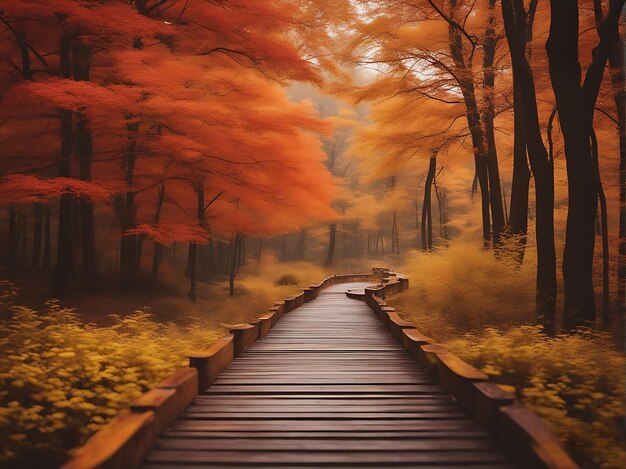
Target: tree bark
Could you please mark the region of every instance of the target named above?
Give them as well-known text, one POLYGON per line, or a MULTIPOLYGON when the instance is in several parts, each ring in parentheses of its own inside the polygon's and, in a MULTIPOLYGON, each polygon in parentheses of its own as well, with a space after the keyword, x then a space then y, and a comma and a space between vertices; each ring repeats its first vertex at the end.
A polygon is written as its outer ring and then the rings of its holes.
MULTIPOLYGON (((97 268, 93 201, 88 198, 84 198, 78 201, 78 206, 80 229, 80 236, 82 251, 82 270, 84 286, 89 291, 97 290, 98 277, 97 268)), ((78 175, 81 180, 92 181, 92 164, 93 152, 92 133, 85 115, 78 112, 76 126, 76 149, 79 171, 78 175)), ((76 39, 72 45, 73 77, 75 81, 89 81, 92 51, 91 46, 76 39)))
MULTIPOLYGON (((474 81, 471 68, 466 62, 464 55, 462 41, 462 34, 457 27, 449 24, 448 28, 450 52, 456 67, 456 80, 459 86, 465 103, 466 117, 471 136, 474 154, 476 178, 480 189, 481 199, 482 221, 483 238, 486 243, 491 239, 491 219, 490 215, 491 201, 489 193, 488 145, 477 101, 474 81)), ((451 15, 453 20, 456 13, 456 2, 453 2, 451 15)))
MULTIPOLYGON (((72 214, 73 210, 73 197, 69 194, 64 194, 60 197, 59 210, 57 245, 57 254, 54 273, 52 279, 52 295, 64 295, 70 292, 72 269, 74 261, 72 214)), ((61 110, 60 114, 61 128, 61 154, 57 164, 58 177, 71 178, 71 159, 73 144, 72 111, 61 110)), ((70 53, 70 39, 67 35, 63 35, 60 42, 59 53, 61 72, 62 78, 70 78, 71 74, 70 53)))
POLYGON ((608 214, 606 197, 603 189, 599 163, 599 155, 597 138, 594 130, 592 128, 591 135, 591 139, 592 153, 595 165, 595 173, 598 191, 598 197, 600 208, 600 220, 602 243, 602 323, 607 326, 610 322, 610 293, 609 270, 609 249, 608 226, 608 214))
POLYGON ((436 170, 436 156, 431 156, 429 163, 429 167, 424 188, 424 196, 422 208, 421 228, 422 248, 423 250, 428 251, 432 250, 433 245, 432 238, 432 216, 431 195, 432 183, 434 179, 436 170))
POLYGON ((44 212, 44 242, 43 259, 42 263, 43 267, 47 270, 50 266, 51 250, 51 222, 50 207, 45 205, 44 212))
POLYGON ((306 231, 305 229, 301 229, 300 232, 299 242, 298 247, 298 259, 303 261, 304 257, 305 247, 306 231))
POLYGON ((495 82, 494 65, 496 46, 495 23, 495 0, 489 0, 488 7, 489 12, 483 49, 484 103, 482 115, 485 129, 485 137, 487 145, 487 160, 489 184, 489 192, 493 231, 493 244, 499 244, 501 235, 505 226, 504 210, 502 200, 502 193, 495 137, 494 121, 495 117, 494 98, 494 86, 495 82))
POLYGON ((523 110, 524 131, 531 168, 535 179, 536 205, 537 277, 537 313, 547 332, 553 332, 555 323, 556 287, 556 257, 554 241, 554 180, 552 159, 543 142, 539 122, 533 74, 525 54, 526 42, 526 14, 522 2, 515 0, 502 0, 502 9, 506 34, 512 59, 514 79, 518 82, 523 110))
POLYGON ((325 267, 332 267, 334 264, 334 259, 336 240, 336 223, 329 223, 329 241, 327 255, 324 264, 325 267))
POLYGON ((514 99, 513 103, 514 119, 513 169, 509 217, 509 225, 511 234, 518 237, 516 241, 518 257, 520 264, 523 260, 527 238, 529 194, 530 170, 528 164, 525 126, 524 105, 518 77, 514 75, 513 79, 514 99))
POLYGON ((9 206, 9 214, 7 247, 6 266, 9 268, 13 268, 16 264, 17 242, 18 237, 17 218, 17 213, 14 205, 9 206))
POLYGON ((593 59, 587 70, 584 81, 581 88, 581 69, 578 56, 579 13, 578 2, 558 0, 551 0, 551 20, 548 40, 546 44, 551 82, 556 99, 559 119, 565 145, 565 153, 568 178, 568 210, 565 246, 563 257, 563 269, 565 304, 564 311, 566 328, 571 329, 581 325, 593 325, 595 321, 595 302, 593 284, 593 262, 595 238, 595 221, 598 192, 590 141, 595 105, 609 52, 618 41, 618 23, 624 0, 612 2, 607 16, 600 27, 600 41, 593 51, 593 59))
POLYGON ((34 267, 38 267, 40 263, 41 259, 41 250, 43 230, 43 207, 41 203, 38 202, 33 205, 33 217, 34 221, 33 226, 33 239, 32 258, 31 265, 34 267))
MULTIPOLYGON (((189 244, 188 269, 188 273, 190 281, 190 290, 189 295, 192 301, 196 301, 197 266, 197 254, 198 248, 197 243, 194 242, 189 244)), ((199 226, 204 226, 205 197, 205 193, 203 183, 201 182, 195 186, 195 190, 197 198, 197 206, 196 215, 199 226)))
MULTIPOLYGON (((74 257, 73 228, 73 197, 69 194, 63 194, 60 198, 59 206, 57 255, 54 273, 52 280, 52 293, 55 295, 64 295, 70 293, 72 269, 74 257)), ((59 177, 71 178, 71 168, 70 163, 72 148, 72 115, 71 111, 61 111, 61 156, 57 165, 59 177)))
MULTIPOLYGON (((155 277, 157 275, 163 255, 163 245, 155 241, 154 243, 154 247, 152 263, 152 273, 155 277)), ((165 185, 162 184, 158 191, 158 196, 156 210, 154 220, 154 225, 157 226, 159 222, 165 195, 165 185)))

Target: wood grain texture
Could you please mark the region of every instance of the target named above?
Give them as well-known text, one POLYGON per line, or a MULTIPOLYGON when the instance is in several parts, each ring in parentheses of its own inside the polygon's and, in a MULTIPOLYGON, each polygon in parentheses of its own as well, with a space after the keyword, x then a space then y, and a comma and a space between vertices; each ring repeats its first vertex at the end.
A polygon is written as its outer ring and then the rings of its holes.
MULTIPOLYGON (((333 277, 326 280, 327 287, 301 306, 290 310, 305 297, 285 300, 285 311, 290 311, 267 334, 230 362, 209 388, 202 391, 195 400, 159 438, 144 463, 149 468, 186 467, 460 467, 505 468, 512 467, 484 428, 469 417, 462 407, 436 382, 424 367, 396 341, 385 325, 364 302, 346 297, 346 289, 363 290, 369 283, 363 282, 335 284, 340 278, 333 277)), ((410 338, 419 343, 419 336, 410 338)))

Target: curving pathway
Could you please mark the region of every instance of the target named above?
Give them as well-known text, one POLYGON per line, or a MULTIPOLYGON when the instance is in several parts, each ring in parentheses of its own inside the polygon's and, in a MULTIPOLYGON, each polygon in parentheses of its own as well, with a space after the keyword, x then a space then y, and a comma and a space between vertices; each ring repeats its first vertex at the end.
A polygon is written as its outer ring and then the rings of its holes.
POLYGON ((195 401, 159 438, 145 461, 145 468, 218 467, 434 467, 477 467, 491 469, 512 467, 483 428, 468 417, 456 403, 395 340, 366 304, 346 297, 346 289, 364 288, 369 283, 347 283, 332 286, 322 291, 318 298, 290 312, 271 329, 270 333, 229 364, 212 386, 197 397, 195 401))

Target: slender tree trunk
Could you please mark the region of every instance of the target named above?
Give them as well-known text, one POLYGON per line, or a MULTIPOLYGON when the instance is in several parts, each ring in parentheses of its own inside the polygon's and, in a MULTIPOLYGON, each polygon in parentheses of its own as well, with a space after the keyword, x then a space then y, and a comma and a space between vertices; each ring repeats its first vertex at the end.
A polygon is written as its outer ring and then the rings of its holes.
POLYGON ((196 266, 197 258, 197 243, 190 243, 188 249, 188 274, 190 282, 190 286, 189 295, 190 299, 194 302, 196 301, 196 278, 197 270, 196 266))
MULTIPOLYGON (((59 210, 56 260, 54 273, 52 279, 52 295, 63 295, 69 293, 71 286, 72 267, 74 262, 72 215, 73 203, 73 197, 67 193, 60 197, 59 210)), ((72 116, 72 111, 61 110, 60 114, 61 128, 61 154, 57 164, 58 177, 71 177, 71 158, 73 145, 72 116)), ((67 35, 63 35, 60 42, 59 53, 61 73, 63 78, 70 78, 71 74, 70 53, 70 39, 67 35)))
MULTIPOLYGON (((552 152, 548 153, 542 139, 536 102, 534 78, 525 54, 526 40, 526 13, 521 3, 510 0, 502 0, 502 10, 506 34, 512 59, 514 78, 519 85, 520 97, 523 104, 523 113, 524 131, 531 168, 535 179, 536 203, 537 278, 537 313, 547 332, 553 332, 555 323, 556 287, 556 257, 554 241, 554 184, 552 152)), ((550 120, 549 127, 553 124, 550 120)))
MULTIPOLYGON (((152 263, 152 274, 156 276, 158 273, 159 267, 163 257, 163 245, 155 241, 154 243, 154 247, 152 263)), ((154 225, 158 226, 159 222, 165 195, 165 185, 162 184, 159 189, 154 221, 154 225)))
MULTIPOLYGON (((78 210, 81 236, 82 258, 82 271, 85 288, 89 291, 97 289, 98 277, 97 268, 93 201, 85 198, 78 201, 78 210)), ((79 179, 86 181, 92 181, 92 163, 93 149, 92 136, 86 116, 78 113, 76 125, 76 148, 79 170, 79 179)), ((89 81, 92 51, 90 45, 77 40, 72 44, 73 72, 73 78, 77 81, 89 81)))
POLYGON ((35 203, 33 207, 33 217, 34 221, 33 226, 33 239, 32 258, 31 265, 34 267, 38 267, 40 263, 41 257, 41 250, 43 230, 43 207, 41 203, 35 203))
POLYGON ((509 224, 511 233, 519 238, 517 243, 518 257, 520 264, 523 260, 527 238, 529 194, 530 171, 528 165, 525 125, 524 104, 519 82, 519 78, 514 75, 513 79, 514 97, 513 107, 514 113, 514 126, 513 171, 511 192, 509 224))
POLYGON ((45 270, 49 269, 50 265, 51 251, 51 222, 50 207, 46 205, 44 209, 44 241, 43 260, 42 264, 45 270))
POLYGON ((288 238, 286 232, 281 238, 281 247, 280 256, 281 262, 287 262, 288 260, 288 238))
MULTIPOLYGON (((192 301, 196 301, 197 264, 197 257, 198 247, 196 242, 189 244, 188 272, 190 281, 190 291, 189 295, 192 301)), ((197 207, 196 214, 199 226, 204 226, 205 194, 203 182, 196 185, 195 189, 197 197, 197 207)))
MULTIPOLYGON (((488 144, 477 103, 475 85, 470 64, 466 63, 463 50, 461 32, 455 27, 449 24, 449 30, 450 51, 457 70, 457 81, 462 93, 465 105, 466 117, 472 140, 474 155, 476 176, 481 195, 481 202, 483 237, 485 243, 491 239, 491 222, 490 213, 491 201, 489 193, 489 183, 488 144)), ((452 15, 457 13, 454 9, 452 15)))
MULTIPOLYGON (((52 280, 52 291, 53 295, 64 295, 70 293, 72 271, 74 260, 73 225, 73 198, 70 194, 65 194, 60 197, 57 244, 57 254, 55 268, 52 280)), ((70 162, 72 150, 72 113, 69 111, 61 111, 61 156, 58 163, 58 173, 59 177, 71 177, 71 169, 70 162)))
POLYGON ((139 121, 130 119, 125 126, 128 132, 128 145, 123 159, 124 164, 126 191, 118 197, 119 208, 118 213, 121 231, 120 248, 120 269, 122 274, 121 279, 124 286, 138 292, 141 260, 140 240, 137 234, 125 234, 129 230, 135 228, 137 224, 137 216, 136 195, 134 187, 135 168, 137 159, 137 137, 140 125, 139 121))
POLYGON ((608 227, 608 214, 606 197, 603 189, 600 170, 598 144, 595 132, 592 128, 591 135, 592 154, 594 159, 600 209, 600 219, 602 242, 602 278, 603 282, 602 295, 602 323, 606 325, 610 324, 610 293, 609 270, 609 250, 608 227))
POLYGON ((489 192, 493 229, 493 244, 499 244, 501 234, 504 230, 505 224, 501 185, 496 145, 494 125, 495 114, 494 99, 494 87, 495 81, 494 62, 497 39, 495 33, 495 0, 489 0, 487 25, 484 44, 483 69, 484 81, 483 81, 485 101, 482 116, 485 129, 485 137, 487 145, 487 160, 489 184, 489 192))
POLYGON ((301 229, 300 232, 299 242, 298 247, 298 259, 303 260, 304 258, 305 247, 306 231, 305 229, 301 229))
POLYGON ((399 236, 397 222, 397 210, 393 210, 392 233, 392 253, 398 254, 399 256, 400 252, 399 241, 399 236))
POLYGON ((334 264, 334 260, 336 240, 336 223, 329 223, 329 241, 327 255, 324 264, 325 267, 332 267, 334 264))
POLYGON ((235 237, 231 242, 231 247, 230 251, 231 253, 229 265, 229 295, 233 297, 235 290, 235 280, 238 270, 238 262, 241 240, 240 234, 236 233, 235 237))
POLYGON ((430 158, 428 171, 424 189, 424 196, 422 208, 421 230, 422 244, 422 249, 426 251, 432 250, 433 245, 432 240, 432 215, 431 198, 432 184, 435 176, 436 168, 436 156, 434 155, 430 158))
POLYGON ((15 267, 16 263, 17 244, 18 238, 17 217, 17 213, 14 205, 9 206, 8 238, 6 263, 7 267, 11 268, 15 267))

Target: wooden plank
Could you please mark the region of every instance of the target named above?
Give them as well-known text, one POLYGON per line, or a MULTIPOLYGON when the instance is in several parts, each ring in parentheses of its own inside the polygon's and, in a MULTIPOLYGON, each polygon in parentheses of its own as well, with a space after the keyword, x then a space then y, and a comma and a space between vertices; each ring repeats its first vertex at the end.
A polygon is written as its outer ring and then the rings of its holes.
MULTIPOLYGON (((145 462, 147 467, 215 466, 242 467, 421 467, 469 467, 501 469, 510 468, 505 456, 496 447, 493 440, 481 426, 470 419, 460 406, 432 378, 428 371, 396 341, 369 307, 360 301, 347 298, 344 294, 346 288, 365 288, 366 282, 331 286, 314 298, 311 290, 306 291, 310 301, 288 313, 263 336, 230 362, 210 387, 196 397, 195 402, 162 434, 145 462)), ((345 278, 334 276, 324 282, 333 283, 345 278)))
POLYGON ((197 451, 317 451, 458 451, 462 450, 473 451, 492 451, 496 449, 495 443, 488 439, 432 439, 424 438, 407 440, 385 439, 373 440, 354 439, 332 440, 309 439, 305 438, 292 440, 287 443, 282 439, 242 439, 234 438, 226 440, 192 440, 184 438, 167 438, 159 441, 155 448, 197 451))
POLYGON ((228 464, 232 463, 245 464, 299 464, 312 463, 321 465, 342 463, 357 464, 371 464, 386 465, 391 463, 432 464, 458 464, 464 466, 471 464, 494 463, 506 462, 505 458, 497 452, 446 451, 411 451, 341 452, 304 451, 292 452, 266 451, 245 452, 237 451, 229 452, 221 451, 180 451, 172 450, 168 451, 156 449, 148 455, 147 462, 158 462, 173 463, 190 462, 206 464, 228 464))

